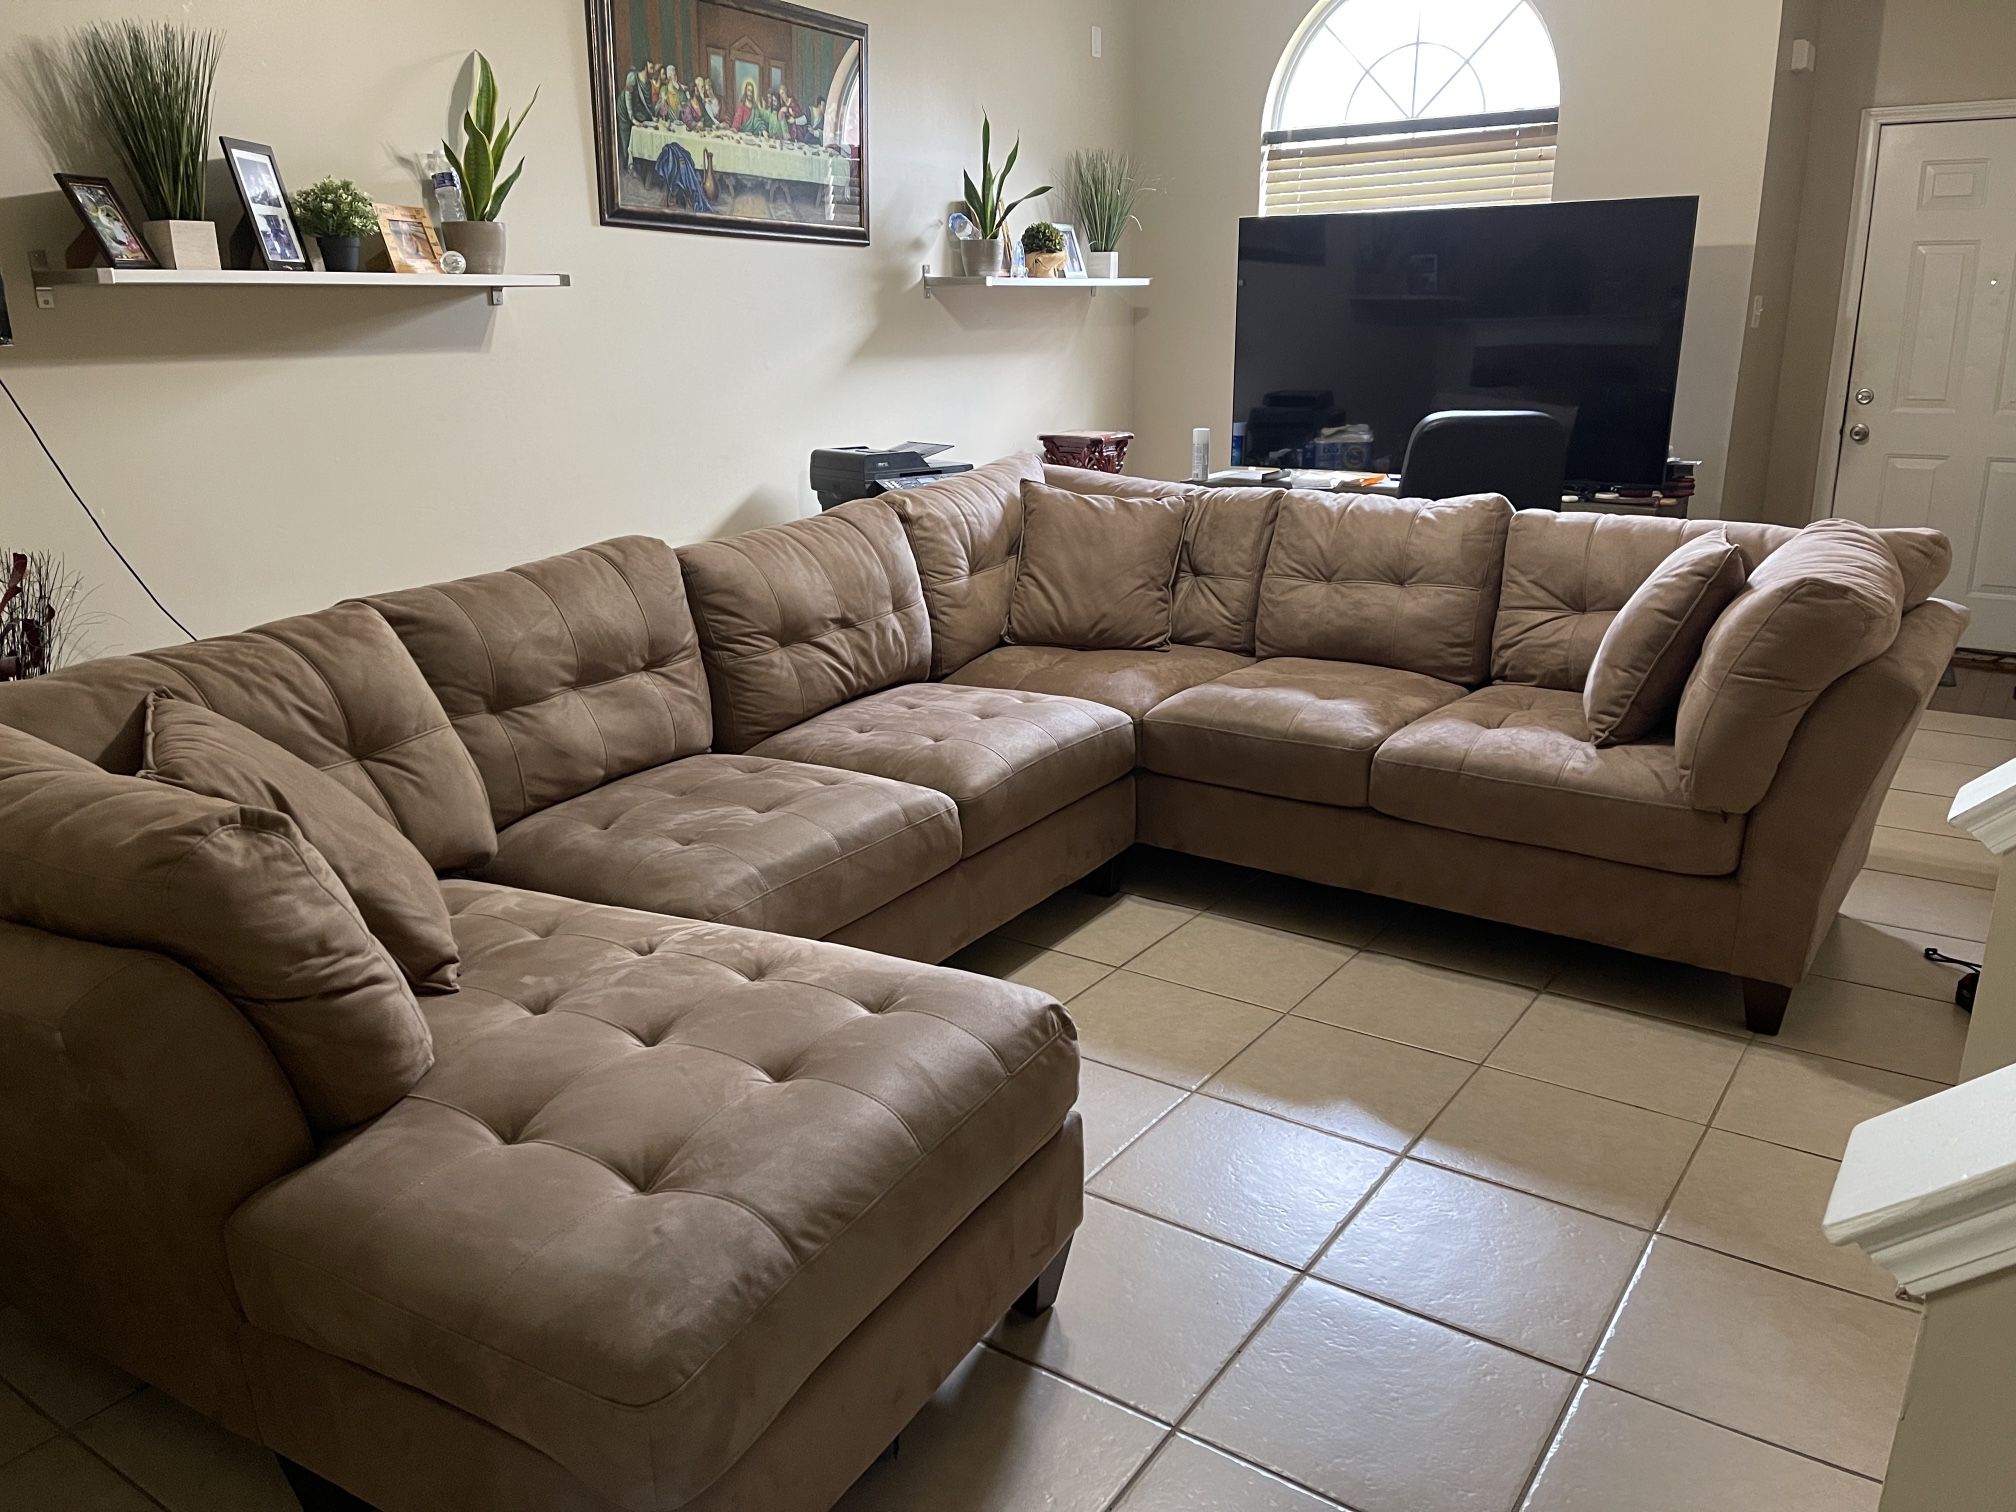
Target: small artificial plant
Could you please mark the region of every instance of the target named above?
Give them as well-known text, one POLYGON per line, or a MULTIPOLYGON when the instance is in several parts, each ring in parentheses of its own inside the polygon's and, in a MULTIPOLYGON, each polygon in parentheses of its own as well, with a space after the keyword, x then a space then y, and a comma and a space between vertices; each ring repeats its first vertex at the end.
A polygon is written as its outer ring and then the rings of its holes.
POLYGON ((1037 222, 1025 228, 1021 237, 1021 247, 1025 254, 1034 255, 1062 253, 1065 249, 1062 233, 1055 225, 1048 222, 1037 222))
POLYGON ((991 122, 983 112, 982 157, 982 177, 977 187, 970 173, 964 175, 965 209, 982 240, 995 240, 1003 235, 1009 215, 1024 202, 1052 192, 1051 186, 1045 185, 1012 201, 1003 203, 1007 180, 1019 156, 1019 137, 1009 153, 997 178, 991 163, 991 122))
POLYGON ((222 49, 223 33, 166 22, 126 21, 88 26, 72 37, 76 74, 90 97, 86 103, 132 180, 149 220, 202 220, 205 216, 212 91, 222 49))
POLYGON ((332 177, 324 178, 293 194, 291 202, 296 221, 303 233, 320 238, 364 237, 379 230, 374 202, 351 180, 332 177))
POLYGON ((465 214, 471 221, 495 221, 500 217, 505 201, 526 165, 522 154, 514 168, 500 180, 499 173, 509 148, 538 97, 538 89, 515 121, 507 112, 499 126, 496 82, 491 65, 480 51, 476 53, 476 84, 471 106, 463 115, 464 145, 460 155, 444 140, 443 149, 461 181, 465 214))
POLYGON ((86 654, 83 634, 103 618, 87 609, 89 594, 78 575, 68 569, 61 558, 49 552, 0 552, 0 682, 43 675, 86 654))
POLYGON ((1083 230, 1089 251, 1104 253, 1115 251, 1128 226, 1138 224, 1133 211, 1143 190, 1133 163, 1125 153, 1103 148, 1073 153, 1067 167, 1066 196, 1072 209, 1072 221, 1083 230))

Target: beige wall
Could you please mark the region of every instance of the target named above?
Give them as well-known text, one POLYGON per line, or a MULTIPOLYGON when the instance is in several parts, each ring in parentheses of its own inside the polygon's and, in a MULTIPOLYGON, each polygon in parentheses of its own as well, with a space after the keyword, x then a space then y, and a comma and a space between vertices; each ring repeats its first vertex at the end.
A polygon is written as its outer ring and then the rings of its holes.
MULTIPOLYGON (((1551 30, 1561 68, 1563 101, 1555 190, 1559 198, 1695 193, 1703 198, 1674 438, 1681 452, 1706 458, 1700 509, 1711 514, 1716 505, 1741 350, 1762 184, 1780 12, 1777 0, 1536 0, 1551 30)), ((1137 471, 1184 476, 1191 426, 1212 425, 1221 464, 1229 439, 1237 217, 1256 208, 1261 117, 1275 67, 1311 0, 1258 0, 1233 8, 1208 0, 1152 0, 1138 43, 1136 138, 1162 189, 1148 201, 1129 258, 1157 278, 1136 333, 1137 471)))
MULTIPOLYGON (((850 0, 836 8, 871 23, 873 247, 863 249, 601 228, 597 223, 582 12, 579 0, 287 3, 270 0, 10 0, 0 12, 0 53, 94 16, 175 15, 228 30, 215 127, 273 144, 293 185, 334 170, 402 202, 418 192, 397 157, 436 142, 466 50, 480 43, 498 67, 507 103, 545 89, 522 139, 531 163, 508 211, 515 267, 573 273, 573 290, 519 293, 494 312, 479 298, 359 291, 66 293, 52 313, 34 310, 26 272, 30 247, 62 248, 76 230, 48 177, 52 165, 7 102, 0 104, 0 253, 19 345, 0 355, 3 373, 128 554, 197 633, 217 633, 359 592, 490 568, 630 530, 687 540, 809 511, 805 458, 813 445, 942 438, 976 461, 1031 444, 1037 430, 1130 423, 1130 310, 1125 298, 960 295, 927 303, 916 285, 921 262, 943 259, 942 217, 976 151, 981 106, 1027 139, 1019 183, 1031 187, 1074 146, 1126 143, 1131 33, 1129 0, 1019 0, 1013 5, 850 0), (1092 23, 1105 26, 1105 60, 1090 58, 1092 23)), ((0 545, 61 549, 97 586, 98 650, 158 644, 174 634, 124 579, 10 415, 0 410, 0 545)))
POLYGON ((1789 72, 1789 52, 1796 41, 1816 39, 1821 0, 1785 0, 1779 36, 1779 68, 1771 110, 1750 294, 1752 304, 1741 352, 1725 472, 1721 514, 1730 519, 1775 519, 1781 515, 1769 493, 1769 465, 1798 245, 1801 192, 1816 92, 1814 72, 1789 72))
POLYGON ((1894 105, 2009 98, 2016 95, 2016 14, 2008 0, 1886 0, 1883 10, 1880 49, 1872 105, 1894 105))

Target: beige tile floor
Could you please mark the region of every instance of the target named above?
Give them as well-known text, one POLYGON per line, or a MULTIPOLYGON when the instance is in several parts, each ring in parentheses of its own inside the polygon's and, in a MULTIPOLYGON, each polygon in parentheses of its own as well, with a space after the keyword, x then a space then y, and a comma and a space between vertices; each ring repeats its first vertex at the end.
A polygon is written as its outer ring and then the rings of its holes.
MULTIPOLYGON (((1065 892, 966 951, 955 964, 1033 984, 1068 1001, 1081 1027, 1089 1200, 1059 1304, 1045 1320, 1003 1322, 842 1505, 851 1512, 1584 1512, 1873 1512, 1917 1322, 1879 1269, 1819 1238, 1817 1223, 1850 1127, 1952 1080, 1965 1033, 1947 970, 1919 958, 1926 943, 1973 956, 1987 928, 1986 853, 1944 827, 1944 792, 2016 752, 2016 722, 1929 713, 1887 802, 1872 856, 1776 1041, 1746 1035, 1733 988, 1723 977, 1149 850, 1135 853, 1121 897, 1065 892)), ((292 1512, 272 1459, 0 1307, 0 1509, 12 1512, 292 1512)))

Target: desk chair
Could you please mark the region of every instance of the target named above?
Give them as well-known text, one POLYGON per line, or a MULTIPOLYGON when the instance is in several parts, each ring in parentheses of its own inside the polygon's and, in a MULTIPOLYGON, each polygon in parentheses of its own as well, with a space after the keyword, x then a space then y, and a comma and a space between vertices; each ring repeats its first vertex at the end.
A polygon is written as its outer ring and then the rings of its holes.
POLYGON ((1538 508, 1559 509, 1564 486, 1568 432, 1554 416, 1531 410, 1437 411, 1426 416, 1412 432, 1399 480, 1401 497, 1437 499, 1476 493, 1502 493, 1517 509, 1538 508))

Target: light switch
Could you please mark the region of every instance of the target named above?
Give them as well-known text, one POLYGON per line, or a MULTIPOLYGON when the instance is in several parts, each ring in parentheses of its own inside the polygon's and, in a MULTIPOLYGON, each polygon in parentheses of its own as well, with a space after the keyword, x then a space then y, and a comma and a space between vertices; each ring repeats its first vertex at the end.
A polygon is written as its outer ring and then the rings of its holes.
POLYGON ((1099 59, 1103 57, 1103 28, 1095 23, 1091 28, 1091 54, 1094 59, 1099 59))

